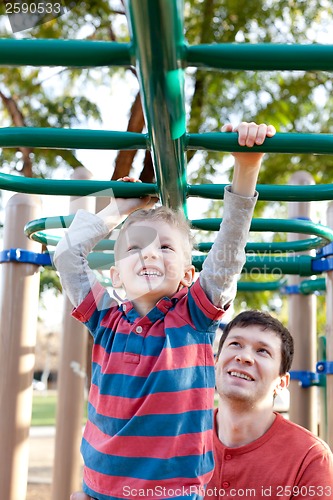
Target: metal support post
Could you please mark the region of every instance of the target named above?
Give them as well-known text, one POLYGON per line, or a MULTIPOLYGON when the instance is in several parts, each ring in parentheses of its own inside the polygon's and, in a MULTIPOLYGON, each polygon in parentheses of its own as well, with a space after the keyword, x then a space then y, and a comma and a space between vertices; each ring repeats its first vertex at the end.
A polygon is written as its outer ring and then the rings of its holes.
MULTIPOLYGON (((7 500, 25 500, 27 488, 29 452, 29 430, 31 422, 32 398, 32 383, 35 360, 35 350, 38 310, 39 278, 38 265, 31 263, 26 263, 11 261, 2 264, 1 282, 0 313, 0 398, 1 404, 0 433, 0 497, 7 500)), ((25 224, 30 220, 41 215, 41 203, 38 197, 30 195, 16 194, 9 201, 6 208, 4 230, 4 249, 20 248, 32 251, 41 251, 41 245, 26 238, 23 229, 25 224)))
MULTIPOLYGON (((82 431, 84 400, 84 391, 86 380, 86 366, 88 333, 86 328, 80 323, 71 317, 72 306, 66 295, 64 299, 63 327, 59 369, 58 374, 58 395, 56 429, 55 454, 52 483, 52 493, 51 497, 53 500, 68 499, 73 491, 81 489, 81 470, 82 462, 80 456, 80 444, 82 436, 82 431)), ((80 208, 94 212, 94 198, 85 197, 77 198, 71 197, 70 208, 70 213, 74 213, 80 208)), ((92 175, 86 168, 75 169, 72 179, 89 179, 92 175)))
MULTIPOLYGON (((315 371, 316 361, 316 298, 315 294, 309 295, 298 294, 289 294, 289 328, 294 338, 295 346, 295 354, 292 369, 298 371, 315 371)), ((301 386, 297 380, 291 380, 290 389, 291 396, 290 415, 290 419, 294 422, 307 428, 316 434, 318 433, 317 422, 317 388, 313 386, 305 388, 301 386)), ((288 203, 289 218, 310 218, 311 211, 311 207, 309 202, 288 203)), ((314 184, 313 178, 306 172, 300 171, 293 175, 290 180, 289 184, 304 185, 304 186, 314 184)), ((289 286, 299 286, 301 278, 294 276, 289 278, 289 286)), ((290 240, 298 239, 302 236, 295 234, 290 236, 290 240)))

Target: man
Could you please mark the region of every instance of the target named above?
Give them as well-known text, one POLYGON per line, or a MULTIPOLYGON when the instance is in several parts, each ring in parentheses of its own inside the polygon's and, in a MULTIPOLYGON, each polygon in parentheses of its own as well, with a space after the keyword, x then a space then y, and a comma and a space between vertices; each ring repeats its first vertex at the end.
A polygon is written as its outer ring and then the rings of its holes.
POLYGON ((225 328, 219 344, 216 363, 216 385, 219 398, 218 408, 215 415, 214 449, 215 467, 214 474, 207 487, 205 499, 236 498, 252 497, 277 499, 316 498, 320 497, 333 498, 333 456, 327 444, 307 430, 287 420, 272 410, 275 396, 288 386, 290 377, 289 373, 294 351, 293 340, 288 330, 277 320, 268 314, 258 311, 245 311, 234 318, 225 328))

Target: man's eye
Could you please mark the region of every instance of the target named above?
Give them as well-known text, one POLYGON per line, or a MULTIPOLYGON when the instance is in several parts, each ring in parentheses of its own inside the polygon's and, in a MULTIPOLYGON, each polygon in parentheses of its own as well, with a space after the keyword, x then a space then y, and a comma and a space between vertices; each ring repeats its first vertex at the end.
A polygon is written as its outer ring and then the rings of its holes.
POLYGON ((240 343, 236 341, 232 341, 234 342, 230 342, 229 346, 240 346, 240 343))

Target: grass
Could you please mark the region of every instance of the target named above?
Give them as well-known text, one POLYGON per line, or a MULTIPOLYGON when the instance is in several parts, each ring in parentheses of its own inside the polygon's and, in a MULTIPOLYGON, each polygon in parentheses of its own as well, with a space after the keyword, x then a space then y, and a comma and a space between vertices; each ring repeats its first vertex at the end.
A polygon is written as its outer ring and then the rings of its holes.
MULTIPOLYGON (((40 393, 34 392, 33 399, 32 413, 32 417, 31 426, 54 426, 56 423, 56 414, 57 394, 56 392, 46 393, 40 393)), ((86 417, 85 415, 83 424, 85 423, 86 417)))

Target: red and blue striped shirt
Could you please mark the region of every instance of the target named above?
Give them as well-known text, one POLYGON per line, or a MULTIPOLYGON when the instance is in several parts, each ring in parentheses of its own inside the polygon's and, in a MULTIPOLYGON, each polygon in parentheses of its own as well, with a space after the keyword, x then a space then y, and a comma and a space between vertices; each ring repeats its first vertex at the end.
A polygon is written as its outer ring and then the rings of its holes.
POLYGON ((84 460, 84 491, 92 496, 104 500, 135 497, 156 498, 184 497, 196 499, 204 496, 204 487, 212 475, 213 465, 213 438, 214 361, 212 344, 217 326, 223 314, 223 310, 213 305, 209 300, 201 287, 199 278, 189 289, 183 288, 171 298, 162 298, 146 316, 141 317, 129 301, 117 306, 102 286, 97 283, 85 299, 73 312, 73 316, 84 323, 94 337, 92 381, 89 397, 88 420, 84 433, 81 450, 84 460))

